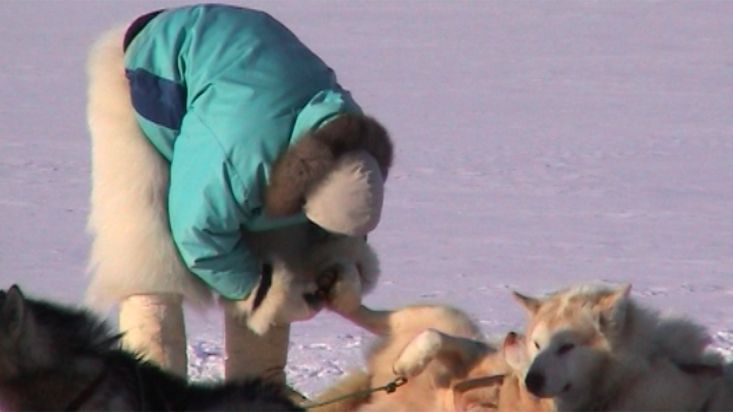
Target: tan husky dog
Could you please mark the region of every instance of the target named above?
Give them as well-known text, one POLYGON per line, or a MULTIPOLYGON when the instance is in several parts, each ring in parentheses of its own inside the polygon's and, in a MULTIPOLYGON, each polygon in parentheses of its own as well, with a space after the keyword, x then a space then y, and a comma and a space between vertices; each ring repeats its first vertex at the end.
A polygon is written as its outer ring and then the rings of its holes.
POLYGON ((525 389, 522 382, 523 371, 528 364, 524 339, 515 333, 508 333, 498 349, 485 341, 478 326, 464 313, 452 307, 437 305, 408 306, 394 311, 377 311, 354 303, 343 290, 343 285, 339 281, 333 289, 337 292, 331 308, 356 324, 381 337, 368 354, 366 371, 355 371, 316 398, 316 402, 327 401, 349 394, 384 385, 399 377, 407 377, 407 383, 397 388, 393 393, 377 392, 358 398, 352 398, 313 409, 318 412, 335 411, 512 411, 548 411, 552 409, 552 402, 536 398, 525 389))
POLYGON ((657 312, 641 306, 630 297, 630 285, 615 287, 605 285, 580 285, 552 293, 544 298, 535 298, 515 293, 516 297, 529 313, 529 322, 526 330, 527 344, 531 361, 525 377, 525 385, 529 391, 543 398, 554 398, 559 411, 652 410, 661 411, 683 410, 696 411, 733 410, 733 384, 720 357, 706 348, 710 340, 704 328, 686 319, 660 316, 657 312))

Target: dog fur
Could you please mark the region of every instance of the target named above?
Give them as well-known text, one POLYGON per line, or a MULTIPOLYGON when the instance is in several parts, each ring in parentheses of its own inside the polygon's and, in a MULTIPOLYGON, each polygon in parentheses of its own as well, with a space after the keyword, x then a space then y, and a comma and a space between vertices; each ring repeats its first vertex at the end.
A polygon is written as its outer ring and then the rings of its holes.
POLYGON ((301 211, 305 203, 306 194, 322 180, 334 166, 337 160, 346 153, 359 150, 364 150, 375 158, 380 167, 383 178, 386 179, 392 163, 393 147, 387 131, 380 123, 371 117, 359 114, 342 114, 318 129, 307 134, 285 152, 279 156, 273 165, 269 183, 265 193, 265 212, 272 216, 285 216, 301 211))
POLYGON ((517 299, 528 312, 529 320, 526 332, 531 363, 525 376, 525 385, 533 394, 546 398, 553 398, 559 411, 656 410, 733 410, 733 385, 729 376, 725 376, 723 363, 719 356, 705 349, 710 340, 704 328, 686 319, 667 317, 640 305, 630 297, 630 285, 615 287, 604 285, 579 285, 550 294, 543 298, 535 298, 515 293, 517 299))
MULTIPOLYGON (((308 319, 314 316, 325 306, 330 291, 339 274, 352 281, 352 289, 357 288, 362 295, 370 292, 376 284, 379 274, 379 263, 376 255, 364 238, 343 236, 330 234, 312 224, 304 224, 267 232, 249 233, 246 238, 253 250, 272 266, 271 276, 262 278, 256 288, 247 299, 239 301, 223 301, 225 308, 235 315, 242 318, 254 332, 264 334, 273 325, 308 319)), ((356 301, 360 301, 360 297, 352 297, 356 301)))
POLYGON ((121 410, 228 410, 277 411, 300 410, 287 398, 284 386, 254 378, 244 381, 213 384, 190 383, 161 369, 118 347, 118 336, 111 333, 107 325, 85 311, 62 306, 50 302, 26 298, 16 285, 6 291, 0 291, 0 410, 7 411, 57 410, 93 410, 98 411, 121 410))
MULTIPOLYGON (((508 334, 498 349, 484 340, 478 327, 466 314, 452 307, 437 305, 410 306, 394 311, 374 311, 363 306, 353 307, 353 299, 342 303, 339 297, 335 297, 331 307, 352 322, 381 337, 368 354, 366 371, 355 371, 317 397, 316 402, 330 400, 342 395, 383 385, 400 376, 408 377, 407 383, 392 393, 376 392, 367 397, 354 398, 313 409, 318 412, 355 411, 452 411, 461 410, 484 411, 550 411, 551 403, 534 397, 524 389, 520 378, 527 363, 526 349, 522 337, 512 333, 508 334)), ((349 296, 341 291, 338 296, 349 296)))

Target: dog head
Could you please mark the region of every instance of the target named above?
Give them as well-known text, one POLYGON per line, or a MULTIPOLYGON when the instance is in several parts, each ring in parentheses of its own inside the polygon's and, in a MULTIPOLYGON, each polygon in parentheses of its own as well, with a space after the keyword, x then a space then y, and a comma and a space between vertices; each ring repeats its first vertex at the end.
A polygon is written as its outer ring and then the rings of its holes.
POLYGON ((6 291, 0 291, 0 381, 10 379, 21 374, 31 374, 38 370, 60 366, 69 367, 63 363, 68 361, 73 357, 83 354, 88 361, 118 343, 118 337, 111 333, 107 325, 97 319, 86 311, 64 308, 45 301, 26 298, 17 285, 13 285, 6 291))
POLYGON ((513 332, 509 332, 504 338, 498 351, 487 353, 478 365, 470 371, 468 379, 457 384, 453 388, 454 409, 458 411, 549 411, 552 407, 551 403, 536 397, 527 391, 522 382, 522 378, 530 363, 524 335, 513 332))
POLYGON ((265 334, 271 325, 306 320, 316 315, 332 298, 332 290, 338 279, 347 279, 359 289, 356 298, 360 300, 362 294, 371 290, 378 279, 379 267, 376 256, 364 237, 331 234, 312 224, 304 224, 273 231, 249 234, 247 238, 253 248, 269 266, 269 273, 264 274, 253 292, 243 301, 226 303, 229 309, 244 317, 249 327, 257 333, 265 334))
POLYGON ((546 298, 533 298, 515 292, 514 296, 527 311, 530 316, 526 334, 528 353, 531 364, 526 372, 524 382, 530 392, 541 397, 560 397, 571 398, 583 394, 592 382, 597 370, 603 366, 609 356, 615 339, 622 334, 625 326, 627 301, 630 289, 629 285, 615 288, 587 285, 552 293, 546 298))

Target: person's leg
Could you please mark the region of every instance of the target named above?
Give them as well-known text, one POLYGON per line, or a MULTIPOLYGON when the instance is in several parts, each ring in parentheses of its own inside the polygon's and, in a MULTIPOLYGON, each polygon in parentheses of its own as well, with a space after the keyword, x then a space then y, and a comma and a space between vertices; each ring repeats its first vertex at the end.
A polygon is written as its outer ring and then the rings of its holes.
POLYGON ((147 294, 130 296, 120 304, 119 317, 119 329, 123 334, 122 343, 125 348, 142 355, 147 359, 159 365, 163 368, 185 378, 187 374, 186 334, 182 306, 182 296, 175 294, 147 294))
POLYGON ((257 335, 248 328, 245 323, 227 313, 225 317, 225 346, 226 350, 225 371, 225 376, 227 380, 243 378, 251 376, 257 376, 283 383, 285 382, 285 375, 284 368, 287 362, 290 326, 288 324, 273 326, 263 335, 257 335))

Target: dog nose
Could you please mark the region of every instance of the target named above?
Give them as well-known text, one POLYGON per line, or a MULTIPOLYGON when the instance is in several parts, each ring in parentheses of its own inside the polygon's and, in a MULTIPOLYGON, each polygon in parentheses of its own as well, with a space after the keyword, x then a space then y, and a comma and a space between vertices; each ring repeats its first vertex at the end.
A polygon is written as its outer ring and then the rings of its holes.
POLYGON ((525 379, 525 385, 528 390, 532 393, 536 395, 541 394, 545 381, 544 375, 540 373, 530 371, 525 379))

